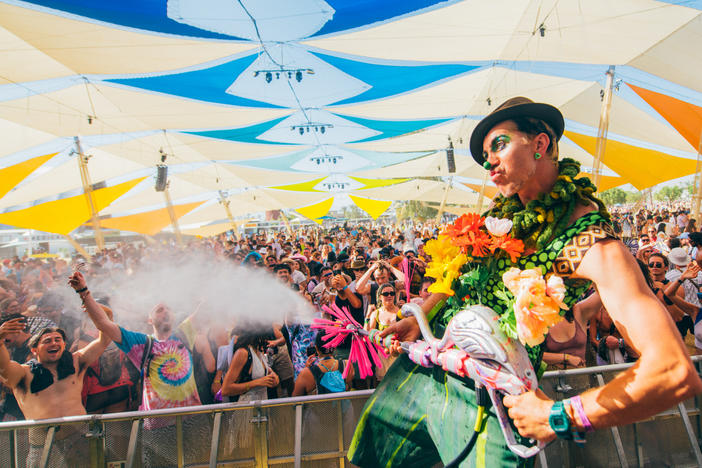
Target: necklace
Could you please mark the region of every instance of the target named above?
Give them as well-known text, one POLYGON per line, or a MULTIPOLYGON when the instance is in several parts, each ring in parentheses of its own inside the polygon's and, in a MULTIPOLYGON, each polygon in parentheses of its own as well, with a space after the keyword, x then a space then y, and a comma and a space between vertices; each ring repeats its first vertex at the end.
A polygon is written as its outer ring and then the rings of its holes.
POLYGON ((494 198, 493 205, 484 215, 499 218, 506 218, 512 220, 513 224, 511 233, 514 238, 521 239, 527 248, 541 250, 554 238, 565 232, 577 204, 586 205, 594 202, 598 207, 598 211, 605 219, 609 220, 610 216, 601 200, 594 196, 597 188, 587 177, 575 178, 580 172, 580 162, 570 158, 564 158, 558 162, 558 176, 551 192, 542 194, 539 198, 528 202, 524 207, 517 194, 507 197, 499 195, 494 198))

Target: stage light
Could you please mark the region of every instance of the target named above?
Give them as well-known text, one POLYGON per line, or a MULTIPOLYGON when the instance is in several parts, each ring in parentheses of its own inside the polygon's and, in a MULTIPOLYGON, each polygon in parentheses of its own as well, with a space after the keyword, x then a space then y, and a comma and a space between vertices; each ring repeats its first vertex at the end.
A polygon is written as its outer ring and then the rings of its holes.
POLYGON ((272 81, 272 73, 270 72, 266 72, 265 77, 266 82, 269 83, 272 81))
POLYGON ((325 126, 322 126, 320 130, 323 135, 325 132, 325 126))
POLYGON ((302 76, 302 71, 298 70, 297 69, 295 76, 297 81, 300 82, 301 82, 303 75, 302 76))
POLYGON ((299 127, 299 131, 300 135, 303 135, 304 133, 304 129, 303 127, 299 127))

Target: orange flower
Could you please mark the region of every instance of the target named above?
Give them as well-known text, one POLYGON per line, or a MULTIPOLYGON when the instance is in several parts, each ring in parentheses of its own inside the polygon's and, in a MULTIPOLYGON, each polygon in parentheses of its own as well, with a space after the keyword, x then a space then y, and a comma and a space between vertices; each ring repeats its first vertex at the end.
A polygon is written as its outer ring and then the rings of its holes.
POLYGON ((498 249, 502 249, 509 255, 512 262, 515 263, 519 257, 524 253, 524 244, 521 240, 512 238, 509 234, 504 236, 494 237, 489 248, 491 253, 494 253, 498 249))
POLYGON ((482 257, 487 255, 491 240, 490 236, 483 231, 479 230, 475 232, 471 231, 464 235, 453 239, 454 245, 461 247, 464 253, 468 253, 468 247, 472 247, 471 255, 475 257, 482 257))
POLYGON ((451 225, 447 226, 444 234, 454 237, 459 237, 470 232, 479 232, 480 227, 484 225, 484 218, 481 218, 477 213, 469 213, 461 216, 451 225))
POLYGON ((535 346, 543 342, 548 329, 562 319, 559 308, 568 308, 562 301, 565 289, 561 278, 555 275, 549 278, 548 285, 541 274, 541 270, 537 268, 522 271, 516 268, 512 268, 503 274, 503 281, 506 287, 511 291, 515 298, 514 308, 517 332, 521 342, 530 346, 535 346))

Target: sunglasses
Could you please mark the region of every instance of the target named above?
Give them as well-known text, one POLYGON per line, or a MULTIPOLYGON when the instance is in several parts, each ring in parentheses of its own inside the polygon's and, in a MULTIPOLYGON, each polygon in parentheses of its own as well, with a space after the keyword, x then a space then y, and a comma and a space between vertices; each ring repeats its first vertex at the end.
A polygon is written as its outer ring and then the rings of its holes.
POLYGON ((323 278, 331 276, 332 274, 333 273, 329 272, 322 275, 323 278))
POLYGON ((342 270, 333 270, 333 274, 338 275, 342 273, 342 270))
POLYGON ((381 295, 382 296, 388 297, 395 296, 396 294, 395 292, 387 291, 386 292, 382 292, 381 295))
POLYGON ((651 268, 661 268, 665 265, 661 262, 652 262, 647 265, 651 268))

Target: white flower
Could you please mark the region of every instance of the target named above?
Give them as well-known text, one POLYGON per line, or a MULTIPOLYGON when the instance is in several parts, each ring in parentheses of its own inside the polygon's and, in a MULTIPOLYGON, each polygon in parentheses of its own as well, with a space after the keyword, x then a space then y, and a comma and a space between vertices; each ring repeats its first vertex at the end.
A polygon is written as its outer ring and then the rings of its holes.
POLYGON ((512 220, 506 219, 502 219, 489 216, 485 218, 485 225, 489 233, 497 237, 500 237, 505 235, 511 231, 513 224, 512 220))

